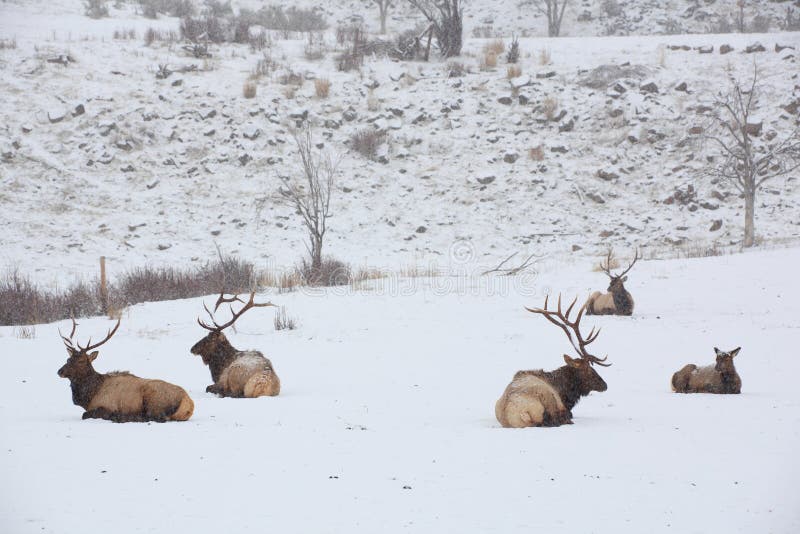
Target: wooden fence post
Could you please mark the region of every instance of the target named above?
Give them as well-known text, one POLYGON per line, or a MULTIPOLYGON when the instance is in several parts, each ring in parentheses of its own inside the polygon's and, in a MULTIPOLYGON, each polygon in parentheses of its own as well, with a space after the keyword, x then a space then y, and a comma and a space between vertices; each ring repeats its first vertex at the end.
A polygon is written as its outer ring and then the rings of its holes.
POLYGON ((108 313, 108 301, 107 280, 106 275, 105 256, 100 256, 100 294, 102 310, 104 314, 108 313))

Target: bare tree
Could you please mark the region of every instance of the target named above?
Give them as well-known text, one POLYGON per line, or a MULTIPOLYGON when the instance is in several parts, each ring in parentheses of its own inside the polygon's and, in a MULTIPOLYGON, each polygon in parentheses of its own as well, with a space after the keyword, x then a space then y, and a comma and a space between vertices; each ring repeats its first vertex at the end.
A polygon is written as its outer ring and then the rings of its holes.
POLYGON ((564 13, 568 0, 533 0, 534 5, 536 6, 537 10, 546 16, 548 27, 548 37, 557 37, 559 36, 564 13))
POLYGON ((313 143, 311 129, 307 127, 293 134, 298 148, 301 164, 301 177, 294 180, 287 179, 284 185, 278 189, 278 200, 283 204, 294 208, 301 217, 309 236, 308 250, 311 262, 311 273, 319 273, 322 268, 322 258, 323 242, 327 229, 327 221, 331 215, 330 205, 338 161, 331 158, 329 154, 316 150, 313 143))
POLYGON ((462 47, 463 21, 463 13, 462 0, 408 0, 410 4, 421 12, 430 23, 437 40, 440 51, 443 57, 447 58, 459 55, 462 47))
POLYGON ((381 35, 386 33, 386 21, 389 9, 392 7, 394 0, 373 0, 374 3, 377 4, 379 11, 380 23, 381 27, 380 31, 381 35))
POLYGON ((761 136, 762 122, 753 119, 758 102, 759 82, 759 71, 755 65, 751 83, 745 86, 737 79, 731 79, 732 88, 728 94, 718 96, 715 102, 716 111, 711 118, 711 123, 704 136, 705 140, 717 148, 720 158, 715 158, 715 164, 705 172, 710 176, 730 182, 744 195, 745 204, 744 247, 751 247, 754 243, 754 214, 756 193, 765 182, 800 168, 800 130, 797 126, 782 139, 777 136, 761 136))

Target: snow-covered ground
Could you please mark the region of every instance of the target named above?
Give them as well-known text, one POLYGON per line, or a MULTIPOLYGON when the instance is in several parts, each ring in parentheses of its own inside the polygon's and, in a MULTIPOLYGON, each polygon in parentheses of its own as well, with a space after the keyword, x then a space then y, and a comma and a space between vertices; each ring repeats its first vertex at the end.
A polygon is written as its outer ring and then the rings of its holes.
MULTIPOLYGON (((628 250, 638 244, 649 257, 674 246, 728 246, 742 239, 743 202, 732 186, 700 178, 707 152, 688 131, 705 123, 702 109, 729 86, 729 76, 748 79, 756 61, 764 81, 758 107, 765 135, 785 135, 799 120, 785 108, 800 98, 796 49, 775 47, 800 44, 798 33, 521 39, 521 77, 508 81, 503 57, 496 68, 480 70, 486 39, 467 39, 461 61, 469 71, 464 77, 448 78, 449 64, 368 59, 360 72, 336 71, 337 46, 330 31, 324 60, 305 60, 305 39, 275 40, 267 51, 253 51, 246 45, 213 46, 211 60, 189 58, 179 44, 143 44, 145 29, 177 30, 177 19, 147 20, 127 9, 97 21, 83 17, 80 1, 55 1, 0 3, 0 39, 16 39, 17 48, 0 50, 0 210, 2 267, 16 264, 45 284, 95 275, 98 255, 108 256, 110 273, 145 264, 186 266, 216 257, 217 247, 265 266, 290 267, 304 254, 302 226, 290 209, 269 202, 259 211, 256 199, 274 194, 283 178, 297 175, 297 157, 290 130, 297 117, 308 116, 319 142, 343 159, 325 251, 353 264, 392 269, 415 264, 436 264, 449 271, 453 248, 467 243, 474 261, 486 268, 515 251, 545 253, 562 259, 574 253, 595 256, 611 245, 628 250), (365 128, 386 131, 385 163, 371 162, 348 147, 351 134, 365 128), (266 54, 276 68, 259 80, 256 99, 244 99, 242 85, 266 54), (593 68, 630 63, 631 68, 597 89, 585 84, 593 68), (675 191, 692 185, 697 196, 686 205, 664 203, 675 191), (174 70, 194 64, 199 70, 155 79, 159 64, 174 70), (330 98, 315 98, 313 79, 331 80, 330 98), (302 74, 303 85, 295 90, 279 82, 289 71, 302 74), (115 29, 135 32, 134 40, 113 40, 115 29), (64 66, 46 60, 65 53, 76 61, 64 66), (547 121, 545 108, 554 103, 557 120, 547 121), (746 46, 761 42, 764 52, 745 53, 746 46), (699 54, 699 46, 714 46, 712 54, 699 54), (719 54, 722 44, 732 45, 734 52, 719 54), (528 156, 540 146, 541 162, 528 156), (79 104, 85 113, 71 115, 79 104)), ((757 197, 756 232, 766 241, 800 240, 797 173, 772 181, 757 197)))
MULTIPOLYGON (((209 372, 187 349, 204 334, 194 321, 202 308, 200 299, 133 306, 124 314, 120 331, 100 352, 98 370, 128 369, 141 376, 162 378, 184 386, 196 402, 195 416, 187 423, 127 424, 80 420, 81 409, 71 404, 68 382, 55 376, 66 356, 55 324, 36 326, 35 339, 19 339, 14 328, 0 327, 0 529, 3 533, 130 532, 426 532, 766 533, 787 534, 800 531, 800 462, 800 402, 797 395, 800 294, 794 269, 800 260, 800 248, 691 260, 641 261, 631 273, 628 286, 637 303, 633 318, 586 317, 583 325, 604 328, 594 347, 614 364, 600 371, 610 388, 582 400, 575 409, 574 425, 548 429, 503 430, 494 419, 493 404, 517 369, 559 366, 569 346, 562 332, 522 308, 541 304, 545 291, 584 296, 607 282, 587 261, 542 267, 536 277, 385 280, 362 290, 266 295, 300 320, 299 330, 275 332, 270 311, 253 310, 243 317, 232 341, 237 347, 259 349, 272 359, 283 385, 280 397, 249 400, 219 399, 205 393, 209 372), (712 363, 714 345, 726 350, 742 345, 736 364, 744 384, 741 396, 679 395, 669 392, 670 375, 686 363, 712 363)), ((106 317, 80 320, 79 337, 100 336, 111 323, 106 317)))

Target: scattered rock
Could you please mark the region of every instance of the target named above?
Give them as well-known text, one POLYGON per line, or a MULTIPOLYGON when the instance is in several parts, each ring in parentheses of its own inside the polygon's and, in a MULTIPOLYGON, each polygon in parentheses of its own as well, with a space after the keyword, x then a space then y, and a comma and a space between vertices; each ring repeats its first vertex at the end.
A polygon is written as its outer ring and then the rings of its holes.
POLYGON ((120 168, 121 172, 125 173, 132 172, 135 170, 133 166, 130 164, 120 168))
POLYGON ((527 105, 530 101, 530 97, 524 94, 520 94, 518 97, 518 101, 520 105, 527 105))
POLYGON ((777 54, 785 49, 789 49, 793 50, 797 49, 793 46, 787 45, 779 45, 777 42, 774 49, 777 54))
POLYGON ((718 219, 713 221, 711 226, 709 230, 713 232, 720 230, 722 226, 722 219, 718 219))
POLYGON ((766 50, 764 46, 760 43, 756 42, 756 43, 750 45, 746 47, 745 52, 746 53, 754 53, 763 52, 766 50))
POLYGON ((755 122, 745 124, 745 132, 750 135, 757 137, 761 135, 763 125, 763 121, 755 122))
POLYGON ((512 164, 516 162, 519 157, 519 154, 515 151, 509 151, 505 153, 503 158, 504 162, 512 164))
POLYGON ((701 46, 697 48, 697 49, 700 54, 709 54, 713 53, 714 49, 714 45, 707 45, 705 46, 701 46))
POLYGON ((523 87, 531 85, 532 81, 529 75, 524 75, 517 77, 510 80, 510 84, 513 89, 519 89, 523 87))
POLYGON ((550 148, 551 152, 557 153, 564 154, 568 152, 568 149, 564 146, 558 145, 560 146, 555 146, 550 148))
POLYGON ((682 82, 674 88, 677 91, 687 92, 688 94, 688 86, 686 82, 682 82))
POLYGON ((573 252, 576 252, 582 250, 582 247, 576 244, 573 244, 571 249, 572 249, 573 252))
POLYGON ((693 203, 696 201, 696 192, 694 187, 691 183, 685 187, 676 189, 673 194, 664 200, 663 203, 669 205, 676 203, 680 205, 685 205, 693 203))
POLYGON ((505 95, 498 98, 498 102, 501 104, 506 105, 511 105, 511 104, 513 100, 511 96, 509 95, 505 95))
POLYGON ((568 122, 560 124, 559 127, 559 132, 569 132, 573 131, 574 127, 575 124, 574 119, 571 118, 568 122))
POLYGON ((345 121, 350 122, 354 120, 358 117, 358 115, 354 108, 350 107, 349 108, 344 111, 343 110, 342 117, 345 121))
POLYGON ((733 51, 734 49, 733 47, 727 44, 720 45, 719 52, 722 56, 723 55, 727 54, 733 51))
POLYGON ((238 160, 240 164, 240 165, 244 166, 248 164, 253 158, 247 153, 245 153, 238 157, 238 160))
POLYGON ((211 109, 209 110, 201 110, 199 113, 200 117, 202 120, 206 120, 215 117, 217 113, 215 109, 211 109))
POLYGON ((689 128, 689 134, 694 135, 699 135, 703 133, 705 129, 701 126, 693 126, 689 128))
POLYGON ((535 78, 540 79, 548 79, 556 76, 556 72, 554 71, 547 71, 549 72, 537 73, 535 78))
POLYGON ((243 129, 242 134, 244 138, 250 140, 254 140, 258 138, 261 134, 261 130, 257 127, 253 125, 248 125, 243 129))
POLYGON ((658 89, 657 85, 653 82, 649 82, 640 86, 640 90, 645 93, 658 93, 658 89))
POLYGON ((79 104, 73 109, 72 113, 72 116, 75 117, 82 115, 85 113, 85 108, 83 104, 79 104))
POLYGON ((719 205, 706 201, 704 201, 700 203, 701 207, 708 210, 717 210, 719 207, 719 205))
POLYGON ((47 112, 48 118, 50 123, 59 123, 65 118, 66 114, 63 110, 51 110, 47 112))
POLYGON ((159 244, 157 247, 159 251, 164 251, 169 249, 170 247, 171 249, 171 244, 159 244))
POLYGON ((597 171, 597 176, 602 179, 606 181, 610 181, 615 180, 619 178, 618 174, 613 172, 609 172, 602 169, 601 169, 597 171))
POLYGON ((427 228, 424 226, 419 226, 415 231, 415 232, 420 234, 425 233, 427 232, 427 228))
POLYGON ((602 196, 595 192, 588 192, 585 196, 596 203, 600 204, 604 204, 605 202, 604 198, 602 196))
POLYGON ((490 175, 486 176, 477 178, 477 182, 483 185, 487 185, 490 184, 495 181, 496 177, 493 175, 490 175))

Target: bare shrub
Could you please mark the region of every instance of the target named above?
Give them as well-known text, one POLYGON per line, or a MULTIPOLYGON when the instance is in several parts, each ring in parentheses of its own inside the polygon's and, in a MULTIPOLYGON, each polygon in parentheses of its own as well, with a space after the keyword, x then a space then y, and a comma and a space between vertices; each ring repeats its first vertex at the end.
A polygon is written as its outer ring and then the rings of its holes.
POLYGON ((429 22, 436 38, 440 52, 446 58, 460 55, 463 43, 463 12, 461 0, 408 0, 410 4, 418 10, 429 22))
POLYGON ((270 36, 268 32, 262 30, 256 34, 252 34, 249 41, 250 48, 251 52, 260 51, 271 46, 272 45, 270 36))
POLYGON ((286 308, 282 305, 279 310, 275 312, 274 322, 274 326, 276 331, 287 330, 293 330, 297 328, 297 321, 293 317, 289 317, 286 312, 286 308))
POLYGON ((352 39, 348 48, 339 55, 337 59, 337 70, 347 72, 358 69, 363 65, 364 59, 364 51, 366 44, 366 40, 363 31, 357 30, 348 38, 352 39))
POLYGON ((33 325, 24 326, 18 327, 14 329, 14 334, 17 339, 34 339, 36 336, 36 330, 33 325))
POLYGON ((752 20, 749 29, 750 32, 757 33, 768 33, 770 30, 772 22, 771 18, 768 14, 758 13, 752 20))
POLYGON ((17 47, 17 43, 16 38, 11 38, 13 39, 0 39, 0 50, 9 49, 16 49, 17 47))
POLYGON ((136 39, 136 32, 134 28, 118 29, 114 30, 113 37, 114 40, 132 40, 136 39))
POLYGON ((252 80, 246 80, 243 86, 243 97, 247 99, 251 99, 256 97, 257 93, 257 84, 252 80))
POLYGON ((315 89, 315 93, 317 97, 321 99, 328 98, 330 91, 331 83, 329 79, 323 78, 319 78, 314 81, 315 89))
POLYGON ((228 16, 233 14, 232 6, 230 0, 226 2, 222 2, 218 0, 205 0, 205 10, 208 15, 215 17, 223 17, 228 16))
POLYGON ((336 31, 336 40, 339 45, 342 45, 365 41, 365 31, 363 25, 360 23, 351 23, 337 26, 336 31))
POLYGON ((622 13, 622 7, 618 0, 603 0, 601 4, 601 10, 604 15, 612 18, 619 17, 622 13))
POLYGON ((299 87, 303 85, 304 81, 304 77, 299 73, 291 70, 287 70, 278 77, 278 82, 282 85, 286 85, 290 86, 299 87))
POLYGON ((516 36, 512 36, 512 41, 510 46, 506 57, 507 63, 511 64, 515 64, 519 61, 520 55, 519 40, 516 36))
POLYGON ((84 14, 89 17, 95 19, 103 18, 109 16, 109 12, 106 0, 84 0, 84 14))
POLYGON ((321 262, 319 267, 315 268, 312 263, 306 259, 303 259, 299 268, 299 272, 305 284, 309 286, 334 286, 349 285, 351 278, 351 270, 349 265, 339 260, 328 257, 324 257, 321 262))
POLYGON ((365 157, 371 160, 376 160, 378 147, 386 141, 386 132, 369 127, 367 127, 357 131, 351 135, 349 143, 351 148, 365 157))
POLYGON ((156 41, 172 43, 178 41, 179 37, 178 33, 173 30, 157 30, 151 27, 144 32, 144 42, 146 46, 150 46, 156 41))
POLYGON ((783 31, 800 31, 800 16, 797 15, 792 7, 787 7, 786 14, 784 18, 779 24, 783 31))
POLYGON ((251 75, 252 77, 256 79, 267 76, 277 68, 277 64, 272 60, 271 54, 264 53, 263 57, 258 60, 251 75))
POLYGON ((521 76, 522 72, 522 70, 521 66, 517 65, 509 65, 507 68, 507 77, 508 79, 512 79, 521 76))
POLYGON ((315 35, 309 32, 309 38, 304 50, 304 56, 307 61, 317 61, 325 58, 326 51, 326 47, 324 42, 324 38, 322 34, 317 35, 316 37, 311 37, 315 35))
POLYGON ((447 65, 447 74, 449 78, 462 77, 468 72, 466 67, 463 62, 455 61, 450 61, 447 65))
POLYGON ((65 318, 99 314, 101 310, 98 283, 77 282, 65 290, 44 290, 16 269, 6 272, 0 283, 0 325, 13 325, 47 323, 65 318))

